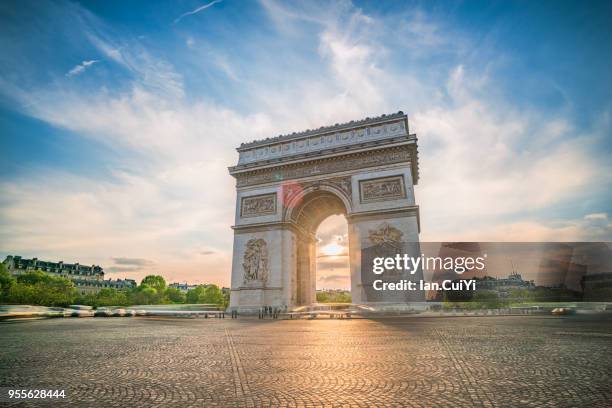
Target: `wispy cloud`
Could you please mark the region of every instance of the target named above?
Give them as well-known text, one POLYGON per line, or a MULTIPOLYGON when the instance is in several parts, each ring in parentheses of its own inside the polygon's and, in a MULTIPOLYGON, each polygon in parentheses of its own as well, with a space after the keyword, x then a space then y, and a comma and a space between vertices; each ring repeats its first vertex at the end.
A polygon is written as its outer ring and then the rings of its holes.
POLYGON ((181 15, 177 18, 174 21, 175 24, 179 22, 182 19, 187 16, 196 14, 204 10, 209 8, 218 3, 222 2, 222 0, 215 0, 211 2, 203 5, 191 11, 185 13, 181 15))
POLYGON ((147 259, 139 258, 132 258, 118 257, 114 257, 116 258, 112 258, 115 264, 120 265, 127 265, 140 267, 153 265, 155 263, 152 261, 147 259))
POLYGON ((326 283, 344 283, 348 281, 348 275, 344 275, 334 274, 335 275, 320 276, 318 279, 319 282, 326 283))
POLYGON ((111 259, 113 260, 114 264, 109 267, 105 267, 104 270, 111 273, 127 273, 133 276, 135 272, 136 273, 143 271, 147 271, 152 269, 155 264, 153 261, 147 259, 139 258, 115 257, 111 259))
POLYGON ((70 77, 78 75, 82 73, 87 69, 94 64, 99 62, 99 60, 84 60, 79 64, 75 66, 69 71, 66 74, 67 77, 70 77))
POLYGON ((124 38, 117 34, 112 32, 101 31, 96 25, 82 28, 85 36, 93 46, 110 60, 114 62, 127 71, 133 78, 134 82, 154 93, 163 95, 164 99, 171 98, 178 99, 183 97, 185 93, 182 75, 177 72, 173 64, 161 57, 155 56, 138 41, 128 38, 124 38))

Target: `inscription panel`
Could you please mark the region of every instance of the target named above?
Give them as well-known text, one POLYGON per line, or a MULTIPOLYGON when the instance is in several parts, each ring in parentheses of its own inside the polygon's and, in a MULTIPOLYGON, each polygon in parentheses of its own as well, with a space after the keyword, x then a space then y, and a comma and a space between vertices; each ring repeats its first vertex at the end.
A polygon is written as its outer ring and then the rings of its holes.
POLYGON ((403 175, 394 176, 359 181, 360 199, 361 203, 392 200, 406 198, 405 184, 403 175))
POLYGON ((274 214, 276 213, 276 193, 269 194, 265 194, 255 196, 243 197, 241 203, 241 217, 253 217, 274 214))

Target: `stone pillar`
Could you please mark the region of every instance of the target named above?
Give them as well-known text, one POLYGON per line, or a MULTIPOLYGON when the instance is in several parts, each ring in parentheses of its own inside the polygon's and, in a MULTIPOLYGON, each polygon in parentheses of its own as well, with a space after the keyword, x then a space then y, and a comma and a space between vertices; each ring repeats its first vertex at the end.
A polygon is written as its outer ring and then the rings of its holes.
POLYGON ((423 273, 421 269, 412 274, 408 271, 402 270, 392 270, 376 276, 372 271, 374 257, 394 257, 398 254, 402 255, 407 254, 411 257, 416 257, 420 256, 417 219, 415 215, 400 214, 396 216, 378 217, 354 217, 349 224, 349 236, 350 248, 349 252, 351 275, 351 290, 354 303, 395 303, 420 302, 425 300, 424 292, 419 290, 411 291, 374 291, 373 282, 378 279, 388 282, 411 281, 417 284, 423 279, 423 273))
POLYGON ((316 242, 313 234, 301 233, 298 235, 297 252, 297 277, 296 281, 297 285, 297 297, 295 303, 296 306, 309 305, 316 302, 315 292, 316 290, 316 242))

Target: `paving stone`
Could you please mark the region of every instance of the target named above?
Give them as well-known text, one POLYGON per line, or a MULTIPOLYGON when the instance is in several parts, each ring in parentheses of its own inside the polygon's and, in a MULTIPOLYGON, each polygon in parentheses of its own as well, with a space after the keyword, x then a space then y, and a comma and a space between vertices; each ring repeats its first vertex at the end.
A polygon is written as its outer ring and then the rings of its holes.
MULTIPOLYGON (((604 321, 549 317, 449 317, 431 318, 278 320, 184 319, 132 318, 56 319, 0 325, 0 386, 27 389, 65 389, 67 397, 62 405, 92 407, 126 406, 313 407, 324 406, 343 407, 395 406, 420 407, 443 406, 464 407, 546 407, 607 406, 612 398, 612 340, 612 324, 604 321)), ((8 403, 12 406, 51 406, 37 401, 8 403)))

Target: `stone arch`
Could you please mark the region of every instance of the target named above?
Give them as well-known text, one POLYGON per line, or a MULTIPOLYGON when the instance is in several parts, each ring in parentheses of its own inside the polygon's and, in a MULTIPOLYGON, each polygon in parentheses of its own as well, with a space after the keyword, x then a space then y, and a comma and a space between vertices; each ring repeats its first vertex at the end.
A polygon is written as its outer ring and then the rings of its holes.
POLYGON ((283 219, 288 222, 292 222, 299 223, 300 213, 304 211, 306 205, 311 204, 313 200, 326 200, 335 204, 334 208, 340 212, 333 212, 328 215, 341 213, 346 216, 352 212, 351 202, 351 198, 347 193, 331 183, 323 181, 313 185, 302 187, 298 193, 292 195, 287 202, 284 202, 283 209, 283 219))
MULTIPOLYGON (((242 144, 238 149, 239 157, 237 165, 229 168, 230 174, 236 178, 237 197, 233 255, 230 306, 246 311, 254 311, 263 306, 293 307, 313 303, 315 299, 315 232, 321 222, 331 214, 343 214, 347 218, 349 237, 349 258, 352 296, 355 303, 364 303, 386 301, 372 291, 371 257, 381 251, 375 238, 395 229, 401 232, 402 242, 392 248, 418 252, 419 214, 415 204, 413 187, 418 180, 417 136, 409 133, 407 115, 399 113, 345 123, 242 144), (381 225, 388 225, 380 232, 381 225)), ((408 276, 404 278, 416 280, 419 276, 408 276)))
POLYGON ((296 227, 296 268, 295 279, 296 283, 293 288, 292 297, 293 301, 296 306, 308 305, 316 302, 316 232, 322 221, 332 215, 341 214, 347 217, 350 210, 346 201, 342 199, 342 193, 329 186, 318 186, 305 189, 296 199, 289 203, 286 220, 296 227))

